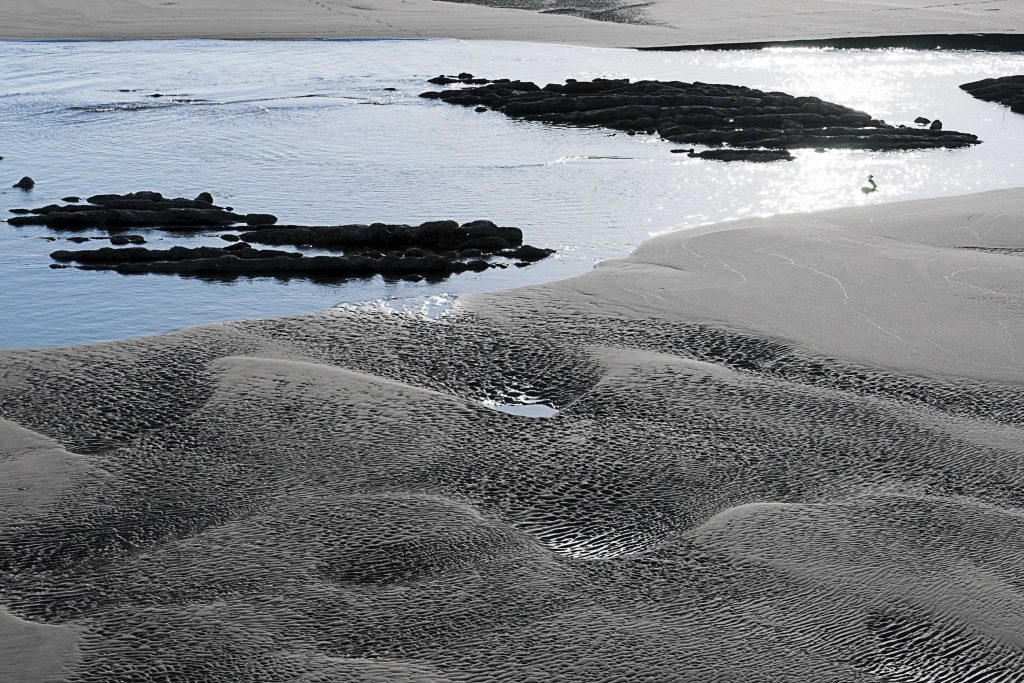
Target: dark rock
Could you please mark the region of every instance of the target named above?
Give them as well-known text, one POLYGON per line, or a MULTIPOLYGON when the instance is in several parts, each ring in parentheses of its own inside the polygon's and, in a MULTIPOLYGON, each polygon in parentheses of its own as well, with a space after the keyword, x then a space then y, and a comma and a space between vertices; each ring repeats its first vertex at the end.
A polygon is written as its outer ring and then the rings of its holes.
POLYGON ((75 243, 82 243, 90 241, 90 238, 86 237, 78 236, 67 238, 68 241, 75 243))
POLYGON ((999 78, 991 78, 961 85, 962 89, 979 99, 1002 104, 1010 108, 1012 112, 1024 114, 1024 75, 1016 75, 999 78))
POLYGON ((541 260, 556 252, 551 249, 545 249, 539 248, 529 245, 523 245, 519 247, 503 254, 511 258, 515 258, 523 262, 535 262, 541 260))
POLYGON ((393 92, 398 91, 398 89, 394 87, 386 87, 382 89, 385 91, 393 92))
POLYGON ((106 204, 117 201, 126 201, 136 200, 143 201, 160 202, 164 201, 164 197, 160 192, 143 191, 121 195, 116 194, 96 195, 89 197, 88 201, 93 204, 106 204))
POLYGON ((920 125, 927 125, 931 123, 931 120, 927 118, 920 116, 914 119, 914 123, 920 125))
POLYGON ((276 216, 269 214, 249 214, 245 216, 245 221, 247 225, 254 226, 273 225, 277 223, 278 219, 276 216))
POLYGON ((478 113, 483 113, 489 111, 487 107, 481 106, 479 106, 474 109, 478 113))
POLYGON ((893 126, 859 111, 812 97, 795 97, 781 92, 767 92, 740 86, 670 81, 642 81, 633 83, 625 79, 597 79, 588 82, 568 81, 563 84, 548 84, 542 89, 531 83, 497 80, 483 86, 423 93, 423 97, 468 107, 496 110, 519 119, 582 127, 600 126, 632 135, 654 133, 673 143, 729 148, 730 152, 702 157, 723 160, 768 161, 788 159, 791 155, 783 150, 797 148, 826 149, 831 148, 893 150, 968 146, 979 143, 977 136, 953 131, 939 132, 893 126), (735 153, 735 148, 758 150, 750 154, 735 153))
POLYGON ((431 221, 417 226, 384 224, 328 226, 278 226, 246 232, 241 235, 241 239, 250 242, 275 245, 291 245, 308 244, 319 247, 346 249, 360 247, 420 247, 434 249, 450 249, 462 247, 473 240, 484 238, 500 238, 508 246, 522 244, 522 231, 517 228, 498 226, 488 221, 475 221, 461 226, 454 221, 431 221))
POLYGON ((238 242, 240 238, 238 235, 230 233, 220 234, 220 239, 230 242, 238 242))
POLYGON ((25 176, 18 181, 13 187, 19 189, 26 190, 30 190, 34 187, 36 183, 31 177, 25 176))
MULTIPOLYGON (((192 248, 176 246, 169 249, 150 249, 143 247, 131 247, 120 249, 105 247, 98 249, 73 251, 61 250, 51 253, 51 258, 60 261, 73 261, 83 263, 116 263, 185 261, 223 257, 229 252, 225 249, 214 247, 196 247, 192 248)), ((264 259, 283 257, 288 258, 301 258, 303 254, 273 250, 259 250, 248 248, 231 252, 233 257, 239 258, 264 259)))
POLYGON ((68 203, 77 203, 81 201, 81 198, 76 196, 68 196, 70 197, 65 197, 61 200, 68 203))
POLYGON ((943 123, 939 120, 935 120, 930 123, 929 129, 933 131, 941 131, 943 127, 943 123))
POLYGON ((786 150, 769 150, 728 148, 730 149, 717 149, 699 152, 689 152, 688 157, 716 161, 743 161, 759 163, 765 163, 779 161, 791 161, 795 158, 786 150))
POLYGON ((12 209, 8 209, 10 213, 18 215, 23 215, 30 214, 32 210, 21 208, 16 208, 12 209))
POLYGON ((212 194, 208 192, 201 192, 195 199, 195 201, 212 204, 214 200, 212 194))
POLYGON ((409 274, 403 276, 402 279, 406 281, 413 282, 418 282, 423 281, 424 277, 418 274, 413 273, 409 274))
POLYGON ((109 238, 112 245, 120 246, 130 244, 143 244, 147 242, 144 237, 140 235, 114 235, 109 238))
POLYGON ((52 229, 73 230, 107 228, 152 227, 178 230, 225 226, 242 222, 244 217, 218 209, 174 208, 159 210, 112 209, 92 207, 65 207, 61 210, 47 211, 38 215, 17 217, 8 219, 8 223, 18 226, 29 225, 44 225, 52 229))

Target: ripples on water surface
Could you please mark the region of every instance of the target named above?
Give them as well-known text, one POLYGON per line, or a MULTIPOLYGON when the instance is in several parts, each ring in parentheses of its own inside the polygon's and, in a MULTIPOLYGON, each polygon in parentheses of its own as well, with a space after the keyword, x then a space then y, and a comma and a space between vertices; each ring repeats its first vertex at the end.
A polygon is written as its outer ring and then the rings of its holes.
MULTIPOLYGON (((1024 72, 1024 56, 1010 54, 795 50, 689 53, 656 53, 526 44, 446 41, 240 42, 171 41, 103 43, 0 43, 0 145, 0 207, 37 206, 71 195, 151 189, 187 197, 208 189, 223 205, 278 214, 284 222, 331 223, 485 218, 524 228, 529 243, 559 249, 559 256, 529 268, 460 275, 441 283, 386 282, 379 278, 330 285, 265 278, 215 282, 166 277, 49 269, 48 253, 67 244, 40 239, 46 230, 3 227, 0 233, 0 347, 70 344, 155 333, 217 320, 298 313, 343 303, 398 298, 412 311, 427 297, 507 288, 582 274, 601 259, 622 256, 652 234, 727 219, 969 192, 1024 184, 1016 158, 1024 142, 1024 117, 974 99, 956 87, 966 81, 1024 72), (530 123, 420 99, 427 77, 464 70, 483 76, 551 82, 567 78, 620 77, 722 82, 818 97, 861 109, 894 123, 909 123, 916 117, 940 118, 947 128, 979 134, 986 144, 968 150, 891 153, 797 151, 796 162, 768 165, 724 164, 681 158, 659 139, 530 123), (27 173, 40 183, 29 195, 6 187, 27 173), (866 198, 859 190, 869 172, 879 180, 881 191, 866 198)), ((167 247, 172 239, 154 232, 151 247, 167 247)), ((223 244, 213 233, 204 243, 223 244)))

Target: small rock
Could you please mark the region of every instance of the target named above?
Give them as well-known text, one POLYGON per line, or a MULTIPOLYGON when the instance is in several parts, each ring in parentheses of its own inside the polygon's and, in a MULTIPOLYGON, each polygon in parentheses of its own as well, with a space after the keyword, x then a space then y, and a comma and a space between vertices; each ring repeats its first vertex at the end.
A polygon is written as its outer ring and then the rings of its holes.
POLYGON ((25 176, 12 187, 24 190, 31 190, 36 184, 34 180, 30 176, 25 176))
POLYGON ((930 123, 929 130, 936 130, 934 131, 942 130, 943 126, 942 122, 939 120, 935 120, 930 123))
POLYGON ((13 214, 22 215, 30 214, 32 210, 21 208, 16 208, 12 209, 9 209, 9 212, 13 214))
POLYGON ((230 242, 238 242, 240 238, 234 234, 226 233, 220 235, 220 239, 230 242))
POLYGON ((90 241, 90 238, 86 237, 78 236, 67 238, 68 241, 79 244, 90 241))
POLYGON ((484 106, 479 106, 474 109, 478 113, 483 113, 488 111, 488 108, 484 106))
POLYGON ((276 216, 269 214, 248 214, 245 218, 246 224, 252 226, 273 225, 277 223, 278 219, 276 216))
POLYGON ((202 192, 196 197, 196 201, 199 201, 213 204, 213 196, 208 192, 202 192))
POLYGON ((68 196, 70 197, 65 197, 61 200, 67 203, 77 203, 81 202, 81 198, 76 196, 68 196))
POLYGON ((532 262, 541 260, 554 253, 554 250, 538 248, 530 245, 522 245, 511 252, 511 256, 522 261, 532 262))
POLYGON ((140 235, 133 235, 113 235, 109 238, 112 245, 119 246, 130 244, 143 244, 147 242, 144 237, 140 235))
POLYGON ((927 118, 920 116, 914 119, 914 123, 920 125, 929 125, 931 122, 931 120, 927 118))
POLYGON ((411 282, 419 282, 423 280, 423 276, 416 274, 409 274, 402 277, 403 280, 411 282))

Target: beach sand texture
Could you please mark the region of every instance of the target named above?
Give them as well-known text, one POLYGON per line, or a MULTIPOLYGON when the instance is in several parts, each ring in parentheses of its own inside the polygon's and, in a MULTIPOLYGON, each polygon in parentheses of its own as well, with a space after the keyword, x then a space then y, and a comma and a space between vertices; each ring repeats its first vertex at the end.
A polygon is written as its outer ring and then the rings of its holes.
POLYGON ((422 0, 78 0, 1 0, 0 39, 238 38, 243 39, 340 38, 417 38, 440 37, 558 42, 604 46, 661 46, 915 34, 1020 33, 1024 22, 1024 5, 1017 0, 979 0, 960 2, 937 2, 933 0, 765 0, 754 3, 747 0, 655 0, 646 4, 619 0, 586 0, 566 4, 550 0, 477 0, 479 4, 422 0))
POLYGON ((1024 516, 1024 189, 739 222, 665 235, 575 280, 468 299, 447 319, 338 310, 286 319, 230 322, 156 337, 78 347, 0 352, 0 506, 11 521, 0 530, 1 628, 26 630, 23 619, 61 629, 33 635, 39 660, 66 666, 69 680, 765 681, 1020 681, 1024 667, 1024 516), (510 416, 480 405, 511 387, 550 399, 562 410, 549 420, 510 416))

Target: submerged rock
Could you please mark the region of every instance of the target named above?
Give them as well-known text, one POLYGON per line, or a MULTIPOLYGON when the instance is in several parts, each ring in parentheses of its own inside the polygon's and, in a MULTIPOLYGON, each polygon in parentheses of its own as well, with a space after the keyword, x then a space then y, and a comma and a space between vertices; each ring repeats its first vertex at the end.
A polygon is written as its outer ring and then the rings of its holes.
POLYGON ((634 134, 657 134, 669 142, 729 148, 729 153, 695 155, 704 158, 722 160, 772 161, 792 158, 785 150, 795 148, 897 150, 964 147, 980 143, 977 136, 961 132, 895 127, 860 111, 812 97, 796 97, 782 92, 766 92, 742 86, 672 81, 631 81, 627 79, 597 79, 539 86, 530 82, 494 81, 482 86, 421 93, 422 97, 467 107, 492 109, 518 119, 581 127, 598 126, 634 134), (759 151, 751 154, 735 152, 736 147, 759 151))
POLYGON ((36 184, 34 180, 30 176, 25 176, 12 186, 15 188, 25 190, 31 190, 36 184))

